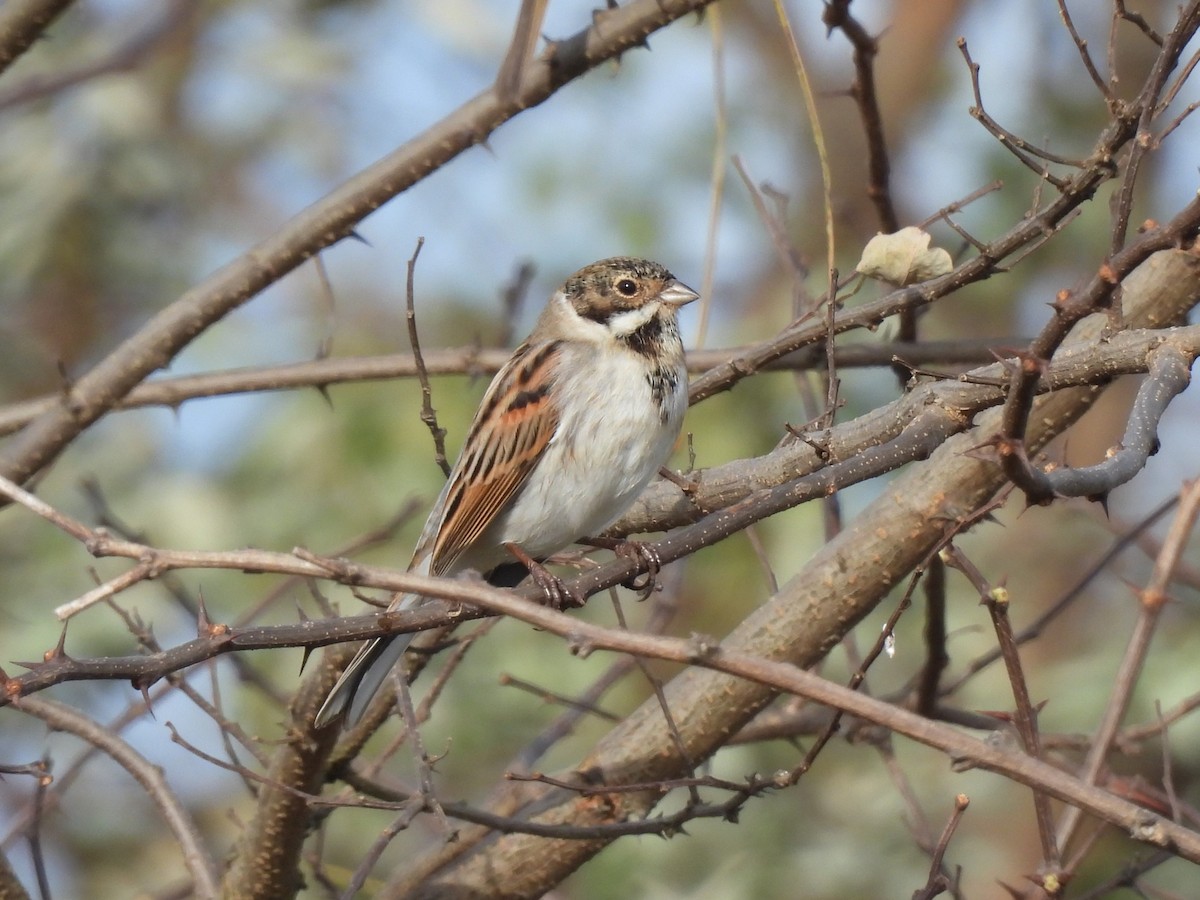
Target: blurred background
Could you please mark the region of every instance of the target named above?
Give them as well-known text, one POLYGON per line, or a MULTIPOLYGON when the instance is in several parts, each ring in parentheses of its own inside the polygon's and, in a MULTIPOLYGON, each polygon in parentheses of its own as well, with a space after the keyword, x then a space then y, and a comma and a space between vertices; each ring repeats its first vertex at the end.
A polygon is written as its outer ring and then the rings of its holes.
MULTIPOLYGON (((213 0, 79 0, 0 83, 0 404, 46 395, 87 369, 188 287, 268 235, 290 216, 491 85, 511 34, 517 0, 213 0)), ((782 215, 817 296, 827 283, 819 169, 799 83, 772 3, 723 3, 652 36, 651 45, 570 85, 364 220, 358 234, 322 254, 329 285, 307 264, 199 337, 164 375, 313 359, 409 352, 404 319, 404 271, 419 236, 426 240, 416 268, 416 308, 424 348, 516 345, 557 283, 590 260, 622 253, 656 258, 692 287, 705 287, 707 309, 684 313, 687 346, 724 347, 764 340, 794 319, 793 285, 733 164, 734 157, 782 215), (524 303, 510 312, 501 299, 523 262, 536 272, 524 303)), ((221 398, 107 416, 74 444, 36 486, 49 503, 94 524, 106 509, 151 543, 178 548, 336 551, 412 506, 418 511, 361 558, 402 566, 440 481, 415 382, 393 381, 221 398)), ((970 117, 971 80, 954 38, 967 39, 989 112, 1012 131, 1068 156, 1086 156, 1108 114, 1050 0, 862 0, 851 9, 881 39, 877 73, 901 223, 912 224, 998 178, 1005 186, 969 206, 957 219, 983 241, 1005 232, 1033 203, 1036 182, 970 117)), ((738 825, 697 821, 684 838, 620 840, 559 890, 559 897, 906 897, 925 881, 928 864, 906 826, 913 816, 874 748, 836 745, 795 789, 749 804, 738 825)), ((1152 465, 1103 509, 1080 501, 1024 512, 1017 501, 961 544, 993 582, 1007 581, 1018 627, 1054 602, 1126 528, 1196 475, 1196 391, 1173 403, 1152 465)), ((557 640, 509 622, 481 646, 442 699, 426 735, 447 799, 477 799, 558 709, 496 680, 503 673, 568 694, 584 689, 611 660, 573 658, 557 640)), ((176 849, 142 792, 110 762, 86 761, 41 826, 55 897, 128 897, 161 895, 182 877, 176 849)), ((1150 562, 1135 546, 1094 583, 1077 612, 1028 649, 1029 678, 1047 732, 1091 731, 1136 612, 1128 584, 1144 583, 1150 562)), ((943 756, 899 740, 894 750, 936 835, 960 791, 973 802, 946 859, 961 867, 967 896, 995 896, 995 879, 1018 882, 1039 854, 1028 793, 987 773, 952 774, 943 756)), ((1008 274, 960 292, 921 318, 922 338, 992 338, 1005 347, 1041 327, 1054 294, 1092 274, 1108 248, 1108 197, 1102 196, 1062 235, 1008 274)), ((91 560, 80 546, 19 508, 0 509, 0 661, 38 659, 60 636, 52 610, 125 565, 91 560)), ((757 527, 769 571, 742 535, 680 564, 669 582, 680 606, 669 633, 723 635, 825 540, 815 503, 757 527)), ((785 4, 811 75, 832 167, 837 266, 847 273, 879 225, 867 196, 862 125, 847 89, 853 74, 845 36, 826 34, 817 2, 785 4)), ((221 754, 216 726, 178 693, 167 692, 122 734, 167 771, 218 847, 230 844, 251 805, 241 780, 170 743, 167 722, 205 750, 221 754)), ((687 425, 698 467, 769 452, 789 424, 809 420, 796 374, 763 375, 692 410, 687 425)), ((301 650, 247 655, 263 684, 247 688, 225 662, 190 673, 190 681, 256 735, 272 739, 299 674, 301 650)), ((1197 596, 1188 589, 1170 609, 1132 718, 1142 722, 1196 691, 1195 667, 1178 665, 1197 640, 1197 596)), ((1193 116, 1149 159, 1133 220, 1168 217, 1195 193, 1200 127, 1193 116)), ((0 710, 0 762, 28 762, 48 753, 57 774, 77 763, 86 748, 9 709, 0 710)), ((239 621, 277 586, 230 573, 184 572, 171 585, 205 601, 215 621, 239 621)), ((1120 433, 1133 385, 1119 385, 1060 449, 1073 461, 1094 462, 1120 433)), ((117 616, 99 607, 70 624, 66 649, 77 657, 133 653, 134 643, 117 616)), ((990 628, 969 587, 952 575, 951 653, 958 666, 992 646, 990 628)), ((161 584, 122 595, 166 646, 193 637, 195 623, 161 584)), ((433 400, 455 454, 487 378, 436 377, 433 400)), ((24 877, 31 872, 22 831, 33 791, 29 778, 0 780, 0 842, 24 877)), ((350 869, 391 814, 339 811, 328 837, 330 859, 350 869)), ((901 622, 897 655, 873 669, 870 689, 881 694, 904 683, 922 663, 920 609, 901 622)), ((109 722, 140 698, 127 684, 64 684, 48 694, 109 722)), ((900 390, 891 369, 843 371, 844 420, 891 400, 900 390)), ((797 749, 779 742, 723 751, 712 770, 730 779, 797 764, 797 749)), ((1171 729, 1176 790, 1196 802, 1200 728, 1187 718, 1171 729)), ((1123 90, 1135 91, 1155 48, 1125 25, 1114 54, 1123 90)), ((954 698, 968 709, 1010 709, 1009 685, 993 666, 954 698)), ((552 0, 543 31, 557 39, 590 24, 593 2, 552 0)), ((1103 65, 1111 13, 1107 4, 1069 4, 1103 65)), ((263 623, 317 614, 308 591, 298 586, 253 615, 263 623)), ((540 765, 569 765, 607 726, 591 720, 540 765)), ((649 694, 644 678, 628 678, 602 705, 619 716, 649 694)), ((1196 870, 1174 861, 1153 876, 1164 890, 1194 890, 1196 870)), ((440 835, 423 821, 388 849, 383 866, 440 835)), ((1162 779, 1157 746, 1125 761, 1131 773, 1162 779)), ((1106 878, 1131 852, 1114 835, 1111 867, 1100 853, 1087 878, 1106 878)), ((882 490, 873 482, 840 494, 848 517, 882 490)), ((1136 4, 1157 27, 1170 27, 1172 3, 1136 4)), ((581 614, 612 623, 612 607, 600 596, 581 614)), ((959 254, 961 238, 937 225, 934 240, 959 254)), ((867 647, 892 608, 859 628, 867 647)), ((331 597, 345 614, 363 608, 346 592, 331 597)), ((845 655, 835 651, 826 672, 845 678, 845 655)), ((630 599, 624 608, 635 628, 644 614, 630 599)), ((888 327, 847 341, 887 339, 888 327)), ((1179 109, 1199 96, 1185 86, 1179 109)))

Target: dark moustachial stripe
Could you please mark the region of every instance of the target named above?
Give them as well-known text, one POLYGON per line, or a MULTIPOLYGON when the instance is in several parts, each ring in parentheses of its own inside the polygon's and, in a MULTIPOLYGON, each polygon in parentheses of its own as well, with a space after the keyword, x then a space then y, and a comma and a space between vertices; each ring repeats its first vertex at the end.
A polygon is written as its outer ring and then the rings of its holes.
POLYGON ((580 316, 584 318, 602 325, 606 323, 614 311, 611 305, 603 305, 598 304, 586 305, 581 304, 575 307, 580 316))
POLYGON ((633 351, 644 356, 653 356, 657 354, 663 335, 663 320, 656 315, 637 329, 619 338, 633 351))

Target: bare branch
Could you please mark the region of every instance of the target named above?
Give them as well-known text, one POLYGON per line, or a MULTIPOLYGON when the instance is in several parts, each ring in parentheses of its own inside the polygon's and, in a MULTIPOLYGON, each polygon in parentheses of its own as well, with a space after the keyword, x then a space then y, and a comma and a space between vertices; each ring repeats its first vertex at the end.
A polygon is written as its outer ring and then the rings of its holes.
POLYGON ((1087 42, 1079 35, 1072 18, 1066 6, 1065 0, 1057 0, 1060 18, 1066 27, 1083 63, 1085 70, 1101 95, 1111 105, 1116 99, 1110 86, 1099 73, 1088 49, 1087 42))
POLYGON ((943 860, 945 852, 962 817, 969 805, 969 798, 964 794, 958 794, 955 799, 954 809, 940 837, 932 857, 929 875, 926 885, 913 894, 913 900, 930 900, 952 886, 952 882, 943 871, 943 860))
MULTIPOLYGON (((195 5, 187 0, 170 0, 163 11, 148 25, 127 36, 115 47, 102 57, 53 74, 29 77, 0 91, 0 111, 19 104, 39 99, 106 74, 124 71, 132 68, 157 48, 168 35, 181 26, 196 9, 195 5)), ((0 22, 0 33, 4 26, 0 22)))
POLYGON ((434 441, 435 451, 435 461, 446 477, 450 476, 450 465, 447 459, 445 447, 446 430, 439 426, 435 410, 432 405, 432 391, 420 346, 414 306, 414 279, 416 262, 424 243, 424 237, 419 237, 412 256, 407 263, 406 296, 406 318, 408 333, 422 395, 421 419, 429 429, 434 441))
MULTIPOLYGON (((192 400, 252 392, 276 391, 313 387, 320 389, 336 384, 415 377, 419 370, 414 358, 405 354, 373 357, 327 358, 274 366, 249 367, 199 374, 158 378, 136 386, 113 410, 123 410, 156 406, 176 408, 192 400)), ((993 360, 992 347, 1027 344, 1028 338, 999 336, 992 338, 935 341, 864 343, 836 347, 834 353, 839 369, 888 366, 898 357, 913 364, 977 365, 993 360)), ((431 375, 494 374, 510 358, 511 350, 473 347, 422 350, 426 372, 431 375)), ((15 433, 39 416, 55 408, 61 397, 53 395, 0 407, 0 436, 15 433)), ((703 373, 732 359, 748 356, 774 341, 750 347, 733 347, 690 352, 686 359, 691 373, 703 373)), ((814 344, 762 364, 761 371, 808 370, 825 366, 825 349, 814 344)))
MULTIPOLYGON (((1037 712, 1031 699, 1008 612, 1008 592, 1003 586, 991 586, 982 574, 958 548, 951 546, 942 554, 947 563, 962 572, 978 593, 992 620, 1000 652, 1005 664, 1015 703, 1014 722, 1026 753, 1035 758, 1042 759, 1041 743, 1038 733, 1037 712)), ((1035 788, 1033 797, 1039 837, 1042 843, 1043 863, 1048 872, 1042 873, 1056 878, 1061 865, 1060 851, 1056 843, 1048 797, 1035 788)))
POLYGON ((88 744, 103 751, 129 773, 142 787, 160 811, 183 851, 185 864, 193 882, 192 888, 196 896, 204 898, 217 898, 217 871, 214 861, 203 844, 198 828, 168 783, 161 769, 148 761, 115 734, 77 711, 56 702, 38 698, 25 698, 15 705, 23 712, 46 722, 50 727, 74 734, 88 744))
MULTIPOLYGON (((1177 565, 1200 513, 1200 479, 1187 485, 1182 493, 1179 508, 1146 587, 1137 593, 1139 615, 1116 676, 1114 691, 1089 749, 1081 778, 1088 783, 1098 783, 1114 738, 1128 708, 1138 676, 1146 661, 1149 645, 1162 610, 1168 598, 1167 591, 1173 569, 1177 565)), ((1064 812, 1058 831, 1058 845, 1064 848, 1074 835, 1080 820, 1080 810, 1070 807, 1064 812)))
POLYGON ((1138 390, 1121 443, 1109 451, 1104 462, 1081 468, 1056 467, 1046 472, 1024 460, 1022 487, 1036 496, 1086 497, 1090 499, 1103 499, 1115 488, 1126 483, 1142 470, 1158 446, 1157 431, 1161 418, 1171 401, 1190 384, 1190 359, 1179 353, 1168 343, 1151 352, 1149 374, 1138 390))
POLYGON ((8 0, 0 9, 0 73, 7 69, 15 60, 25 53, 59 15, 71 5, 72 0, 8 0))

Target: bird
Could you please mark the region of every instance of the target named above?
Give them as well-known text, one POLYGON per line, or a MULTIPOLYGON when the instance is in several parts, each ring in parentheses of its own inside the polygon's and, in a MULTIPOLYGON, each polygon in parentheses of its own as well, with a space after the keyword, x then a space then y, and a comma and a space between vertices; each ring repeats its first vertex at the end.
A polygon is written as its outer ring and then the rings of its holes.
MULTIPOLYGON (((700 296, 659 263, 631 257, 613 257, 590 264, 571 275, 551 297, 530 334, 491 381, 469 428, 464 444, 418 540, 408 571, 444 577, 474 570, 495 586, 513 586, 530 574, 552 601, 561 600, 561 584, 539 564, 573 543, 602 533, 630 507, 667 459, 679 435, 687 405, 687 375, 677 316, 680 309, 700 296)), ((348 728, 358 721, 413 637, 404 634, 371 639, 357 652, 326 698, 313 723, 321 729, 342 718, 348 728)), ((424 601, 419 594, 394 595, 388 610, 409 610, 424 601)))

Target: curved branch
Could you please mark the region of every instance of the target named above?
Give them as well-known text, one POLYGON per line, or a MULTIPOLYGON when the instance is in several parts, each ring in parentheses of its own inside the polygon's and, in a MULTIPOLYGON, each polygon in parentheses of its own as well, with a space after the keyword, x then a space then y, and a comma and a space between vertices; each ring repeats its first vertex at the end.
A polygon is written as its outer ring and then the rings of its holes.
POLYGON ((1149 374, 1138 390, 1121 443, 1109 453, 1104 462, 1091 466, 1075 468, 1055 468, 1047 472, 1031 464, 1023 453, 1021 458, 1028 484, 1036 493, 1048 496, 1103 498, 1115 488, 1129 481, 1142 470, 1157 447, 1157 431, 1161 418, 1172 399, 1189 386, 1191 359, 1171 345, 1167 344, 1151 353, 1149 374))
POLYGON ((94 747, 103 751, 126 770, 144 789, 150 798, 161 811, 168 826, 174 834, 184 855, 184 860, 192 879, 192 889, 196 897, 214 898, 218 895, 216 867, 204 846, 198 829, 182 802, 164 778, 161 768, 151 763, 135 751, 129 744, 95 721, 64 705, 40 698, 26 698, 14 705, 23 712, 45 722, 53 729, 69 732, 94 747))

